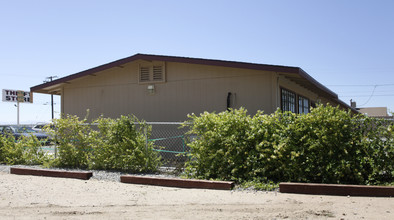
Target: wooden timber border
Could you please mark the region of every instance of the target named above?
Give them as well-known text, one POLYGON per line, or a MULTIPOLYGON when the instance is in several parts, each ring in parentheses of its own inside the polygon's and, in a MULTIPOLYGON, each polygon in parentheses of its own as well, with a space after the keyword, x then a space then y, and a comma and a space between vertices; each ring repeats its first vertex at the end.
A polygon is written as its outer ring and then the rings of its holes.
POLYGON ((168 187, 191 188, 209 189, 230 190, 234 188, 234 182, 222 181, 195 180, 191 179, 178 179, 150 177, 141 176, 124 175, 120 177, 122 183, 140 184, 145 185, 165 186, 168 187))
POLYGON ((72 171, 52 170, 40 169, 20 168, 16 168, 12 167, 10 168, 10 172, 11 174, 24 175, 43 176, 50 177, 71 178, 77 179, 86 180, 90 179, 93 175, 93 173, 92 172, 80 171, 82 172, 76 171, 72 171))
POLYGON ((303 194, 326 195, 351 196, 383 197, 394 197, 394 187, 390 186, 376 186, 354 185, 330 184, 325 184, 303 183, 279 183, 279 191, 282 193, 294 193, 303 194))

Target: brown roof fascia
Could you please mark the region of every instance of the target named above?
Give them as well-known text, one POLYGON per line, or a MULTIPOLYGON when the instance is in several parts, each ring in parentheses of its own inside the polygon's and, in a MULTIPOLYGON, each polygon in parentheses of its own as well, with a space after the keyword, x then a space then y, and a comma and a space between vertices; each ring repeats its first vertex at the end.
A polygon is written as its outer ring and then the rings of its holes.
POLYGON ((316 87, 330 95, 331 98, 338 98, 338 95, 323 85, 317 81, 303 70, 304 69, 299 68, 299 72, 298 73, 299 75, 307 80, 316 86, 316 87))
POLYGON ((209 59, 195 58, 183 57, 169 56, 155 55, 141 54, 137 54, 141 59, 152 60, 156 60, 170 62, 176 62, 194 64, 205 65, 218 66, 236 68, 246 69, 261 70, 278 72, 295 73, 299 72, 297 67, 292 67, 276 65, 261 64, 251 63, 232 61, 217 60, 209 59))
POLYGON ((228 61, 207 59, 195 58, 182 57, 170 56, 154 55, 144 54, 135 54, 135 55, 102 65, 83 71, 49 82, 32 87, 31 88, 31 92, 39 91, 40 90, 54 85, 68 82, 75 79, 96 73, 101 71, 128 63, 139 59, 144 60, 153 60, 171 62, 175 62, 204 65, 219 66, 235 68, 239 68, 248 69, 290 73, 298 74, 298 67, 291 67, 275 65, 259 64, 242 62, 228 61))
POLYGON ((132 61, 136 59, 131 59, 136 56, 132 56, 130 57, 129 57, 112 62, 102 65, 83 71, 64 77, 58 79, 53 81, 42 84, 32 87, 31 88, 31 92, 34 92, 54 85, 59 84, 65 83, 75 79, 94 74, 101 71, 118 66, 120 66, 124 64, 132 61))

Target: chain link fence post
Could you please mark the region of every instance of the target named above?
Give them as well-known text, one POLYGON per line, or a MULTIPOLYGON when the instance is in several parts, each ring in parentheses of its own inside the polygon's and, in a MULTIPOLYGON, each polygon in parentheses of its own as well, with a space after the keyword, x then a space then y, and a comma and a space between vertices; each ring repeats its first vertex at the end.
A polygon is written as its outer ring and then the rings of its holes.
MULTIPOLYGON (((145 125, 144 128, 145 144, 145 155, 148 155, 148 146, 149 142, 147 132, 147 125, 145 125)), ((146 162, 146 169, 148 166, 149 161, 149 157, 147 157, 148 159, 146 162)))

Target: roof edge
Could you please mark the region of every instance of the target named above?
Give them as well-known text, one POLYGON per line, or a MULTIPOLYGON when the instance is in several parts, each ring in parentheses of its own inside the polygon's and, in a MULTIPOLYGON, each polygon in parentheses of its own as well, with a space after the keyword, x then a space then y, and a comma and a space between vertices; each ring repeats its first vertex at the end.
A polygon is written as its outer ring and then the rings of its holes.
POLYGON ((298 68, 299 70, 299 75, 306 79, 320 89, 324 91, 334 98, 338 99, 338 95, 334 92, 316 80, 311 76, 305 72, 302 68, 298 68))
POLYGON ((359 111, 355 108, 352 107, 345 102, 341 100, 338 98, 334 100, 336 101, 340 104, 338 105, 341 105, 346 108, 350 109, 353 113, 357 113, 360 114, 360 111, 359 111))
POLYGON ((111 68, 122 65, 126 63, 141 59, 142 60, 154 60, 170 62, 176 62, 194 64, 215 66, 219 66, 237 68, 260 70, 279 72, 298 73, 298 67, 283 66, 277 65, 262 64, 242 62, 236 61, 230 61, 210 59, 196 58, 185 57, 171 56, 159 55, 143 54, 137 53, 135 55, 121 59, 86 70, 64 77, 32 87, 30 88, 31 92, 35 92, 48 87, 63 83, 82 77, 89 75, 111 68))

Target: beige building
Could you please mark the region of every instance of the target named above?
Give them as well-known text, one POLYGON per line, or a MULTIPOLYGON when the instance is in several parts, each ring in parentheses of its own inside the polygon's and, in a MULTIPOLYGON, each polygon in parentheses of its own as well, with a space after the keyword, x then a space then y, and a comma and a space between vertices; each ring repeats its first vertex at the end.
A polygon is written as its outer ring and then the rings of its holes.
POLYGON ((132 56, 64 77, 56 80, 32 87, 30 92, 61 95, 61 110, 63 114, 70 114, 84 117, 88 108, 90 112, 90 118, 94 119, 102 115, 115 118, 121 115, 135 114, 138 118, 148 121, 184 121, 189 113, 220 112, 230 108, 237 108, 244 107, 252 114, 261 109, 266 113, 272 113, 278 108, 304 114, 317 102, 328 103, 355 110, 340 100, 336 94, 318 82, 300 68, 283 66, 205 59, 139 54, 132 56))
POLYGON ((372 117, 389 117, 388 111, 387 107, 366 107, 362 108, 357 108, 359 112, 369 116, 372 117))

